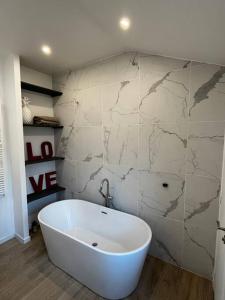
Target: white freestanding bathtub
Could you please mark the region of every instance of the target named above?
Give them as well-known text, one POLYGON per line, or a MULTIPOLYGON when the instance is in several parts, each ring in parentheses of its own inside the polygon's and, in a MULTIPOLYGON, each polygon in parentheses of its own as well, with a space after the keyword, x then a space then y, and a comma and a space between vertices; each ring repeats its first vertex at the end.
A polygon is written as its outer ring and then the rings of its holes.
POLYGON ((151 230, 147 224, 142 220, 134 216, 88 202, 81 200, 63 200, 49 205, 41 210, 38 216, 48 253, 49 257, 54 264, 72 276, 86 286, 101 296, 110 299, 119 299, 127 296, 136 288, 148 250, 152 235, 151 230))

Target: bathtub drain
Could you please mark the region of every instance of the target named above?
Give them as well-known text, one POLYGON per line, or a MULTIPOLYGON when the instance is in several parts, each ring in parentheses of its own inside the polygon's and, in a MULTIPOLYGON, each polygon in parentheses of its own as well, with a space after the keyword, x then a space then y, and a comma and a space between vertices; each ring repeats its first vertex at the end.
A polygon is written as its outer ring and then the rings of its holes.
POLYGON ((99 244, 95 242, 91 244, 93 245, 92 246, 96 247, 96 246, 99 244))

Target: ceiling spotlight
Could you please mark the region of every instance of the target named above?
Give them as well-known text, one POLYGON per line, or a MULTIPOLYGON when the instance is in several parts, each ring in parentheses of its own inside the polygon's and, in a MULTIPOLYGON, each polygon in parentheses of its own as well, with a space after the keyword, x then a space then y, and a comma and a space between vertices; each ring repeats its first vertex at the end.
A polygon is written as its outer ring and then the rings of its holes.
POLYGON ((122 30, 126 31, 127 30, 130 28, 130 19, 126 17, 122 17, 120 20, 119 24, 122 30))
POLYGON ((49 46, 45 45, 44 44, 41 48, 42 52, 46 55, 50 55, 52 52, 51 48, 49 46))

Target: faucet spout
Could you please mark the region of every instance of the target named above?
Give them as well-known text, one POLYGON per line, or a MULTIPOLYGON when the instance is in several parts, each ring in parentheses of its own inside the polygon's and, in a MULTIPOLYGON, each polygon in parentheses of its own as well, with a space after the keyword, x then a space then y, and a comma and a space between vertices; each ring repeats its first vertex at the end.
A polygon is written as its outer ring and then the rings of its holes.
POLYGON ((104 178, 101 182, 99 191, 102 196, 105 200, 105 206, 111 208, 113 206, 112 203, 112 199, 113 199, 111 195, 110 197, 109 188, 109 180, 106 178, 104 178), (105 184, 106 182, 106 194, 103 193, 104 182, 105 184))

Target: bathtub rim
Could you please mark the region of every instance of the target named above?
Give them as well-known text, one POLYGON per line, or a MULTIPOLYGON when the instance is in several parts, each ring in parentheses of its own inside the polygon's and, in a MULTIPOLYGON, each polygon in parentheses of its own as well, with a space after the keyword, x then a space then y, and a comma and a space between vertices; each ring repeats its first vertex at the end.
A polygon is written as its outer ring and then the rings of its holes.
MULTIPOLYGON (((47 227, 54 231, 64 235, 86 246, 95 251, 97 251, 104 254, 113 256, 118 256, 131 255, 141 251, 149 245, 152 239, 152 231, 150 227, 145 221, 140 218, 130 214, 121 211, 117 211, 123 214, 128 215, 136 219, 140 222, 141 221, 146 228, 149 235, 147 240, 144 244, 137 248, 133 250, 125 252, 112 252, 103 250, 93 246, 85 242, 66 233, 59 229, 57 229, 43 221, 40 216, 42 211, 46 208, 59 202, 75 201, 87 202, 91 204, 106 208, 106 207, 99 204, 93 203, 92 202, 80 199, 66 199, 51 203, 46 206, 39 211, 38 216, 38 220, 40 224, 42 224, 47 227)), ((114 209, 108 208, 106 209, 113 211, 114 211, 114 209)))

